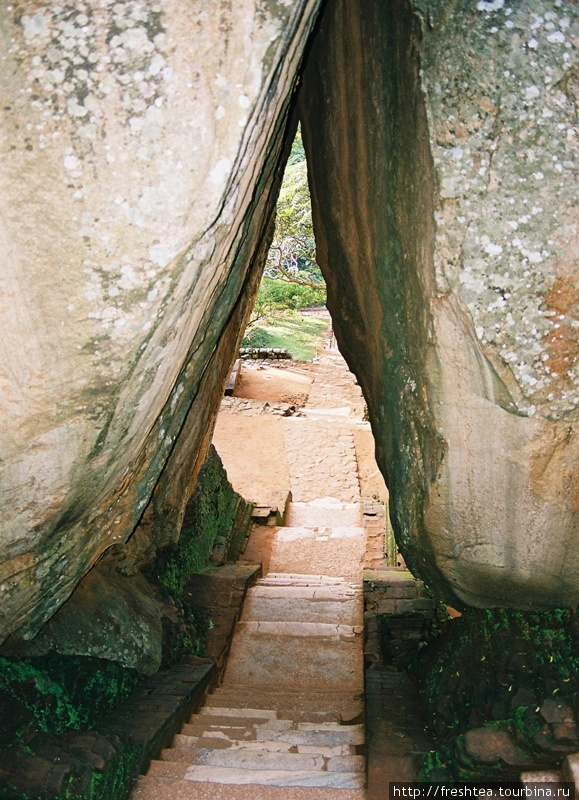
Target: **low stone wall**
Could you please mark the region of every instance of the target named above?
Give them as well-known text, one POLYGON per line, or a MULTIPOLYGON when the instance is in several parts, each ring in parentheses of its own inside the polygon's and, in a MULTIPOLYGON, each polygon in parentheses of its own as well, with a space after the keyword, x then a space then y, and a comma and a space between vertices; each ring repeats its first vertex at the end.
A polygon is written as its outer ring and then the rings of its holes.
POLYGON ((225 667, 236 623, 240 617, 247 589, 261 574, 261 564, 241 563, 239 564, 228 564, 214 571, 192 575, 187 583, 184 594, 195 607, 200 610, 211 624, 207 629, 205 648, 205 654, 214 660, 221 675, 225 667))
POLYGON ((124 800, 129 794, 135 779, 172 739, 192 713, 203 704, 206 695, 217 679, 217 669, 211 659, 192 659, 190 664, 181 664, 160 672, 148 679, 126 700, 91 730, 69 732, 59 737, 42 734, 32 735, 24 749, 4 751, 0 760, 0 796, 5 800, 63 800, 68 797, 77 800, 124 800))
POLYGON ((364 569, 365 662, 367 668, 390 668, 403 669, 408 666, 420 648, 433 639, 437 631, 441 612, 441 604, 434 600, 422 582, 418 580, 405 568, 387 567, 380 569, 364 569))
POLYGON ((419 675, 431 727, 438 737, 438 749, 428 754, 422 766, 421 778, 430 780, 495 778, 499 780, 516 780, 520 773, 540 769, 558 769, 566 756, 579 750, 579 620, 575 609, 557 609, 541 612, 526 612, 500 608, 496 609, 466 609, 461 617, 449 622, 435 647, 424 649, 419 675))
POLYGON ((244 359, 268 359, 272 360, 279 359, 292 359, 292 354, 287 349, 277 348, 241 348, 239 351, 240 358, 244 359))

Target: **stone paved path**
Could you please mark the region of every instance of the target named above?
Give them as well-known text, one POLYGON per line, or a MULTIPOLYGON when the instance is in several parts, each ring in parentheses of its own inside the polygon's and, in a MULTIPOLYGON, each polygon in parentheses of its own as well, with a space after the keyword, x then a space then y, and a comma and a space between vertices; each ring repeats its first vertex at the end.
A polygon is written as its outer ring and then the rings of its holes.
POLYGON ((354 441, 351 430, 338 421, 332 424, 325 421, 299 417, 285 420, 285 440, 287 457, 290 474, 290 482, 293 499, 300 502, 309 501, 328 496, 347 502, 359 502, 360 496, 354 441), (303 458, 306 453, 312 454, 310 458, 303 458))
POLYGON ((319 360, 314 381, 310 390, 306 407, 306 411, 311 412, 315 409, 322 409, 325 416, 341 416, 363 419, 364 401, 361 391, 338 350, 325 350, 319 360))
POLYGON ((340 354, 326 349, 320 359, 310 391, 307 403, 302 411, 304 416, 285 419, 285 442, 293 501, 298 502, 311 501, 319 498, 332 497, 344 502, 359 502, 360 494, 356 456, 352 426, 362 421, 364 404, 361 393, 340 354))
POLYGON ((360 497, 354 443, 348 420, 356 401, 351 402, 352 382, 343 363, 335 370, 336 355, 328 352, 312 387, 312 403, 304 408, 305 417, 286 419, 286 445, 293 498, 285 527, 277 529, 272 543, 268 574, 250 590, 235 635, 223 683, 209 698, 206 706, 196 713, 159 760, 152 763, 147 776, 140 780, 133 800, 161 800, 165 798, 238 797, 267 798, 364 800, 365 773, 364 742, 363 604, 362 581, 366 536, 361 521, 360 497), (348 385, 348 392, 336 393, 336 379, 348 385), (324 413, 329 401, 339 400, 339 405, 324 413), (334 381, 330 390, 323 378, 331 374, 334 381), (288 795, 271 794, 273 788, 288 795))
POLYGON ((352 429, 362 419, 363 399, 339 353, 327 350, 321 359, 303 415, 284 419, 286 454, 293 498, 284 527, 274 530, 268 574, 250 590, 233 641, 231 653, 222 685, 208 699, 207 705, 194 715, 137 785, 132 800, 348 800, 388 797, 387 781, 412 778, 413 759, 398 758, 423 746, 416 736, 404 739, 408 714, 413 715, 412 687, 385 673, 369 676, 370 738, 367 751, 377 757, 370 766, 366 790, 362 575, 365 562, 379 560, 383 523, 379 516, 362 526, 362 510, 352 429), (383 737, 390 737, 392 746, 383 747, 383 737), (373 544, 367 549, 367 532, 373 544))
MULTIPOLYGON (((365 535, 358 504, 343 504, 335 500, 297 504, 289 511, 295 525, 277 529, 270 559, 270 573, 249 590, 240 623, 237 627, 223 683, 193 717, 158 761, 153 761, 146 777, 141 778, 133 800, 158 800, 175 796, 195 799, 208 796, 207 786, 248 787, 248 798, 270 798, 269 787, 334 790, 332 797, 363 800, 366 769, 362 749, 365 739, 363 716, 363 603, 361 575, 365 535)), ((310 794, 318 800, 324 795, 310 794)))

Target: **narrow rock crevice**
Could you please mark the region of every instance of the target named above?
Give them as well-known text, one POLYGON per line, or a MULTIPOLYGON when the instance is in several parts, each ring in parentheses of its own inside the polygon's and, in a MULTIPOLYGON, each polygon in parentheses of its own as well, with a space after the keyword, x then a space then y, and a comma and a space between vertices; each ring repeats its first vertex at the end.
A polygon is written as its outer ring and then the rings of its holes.
POLYGON ((411 568, 423 576, 427 560, 429 581, 448 593, 436 569, 434 556, 423 532, 423 506, 429 483, 433 480, 445 450, 430 413, 425 358, 432 349, 433 326, 429 309, 434 290, 434 177, 425 109, 420 80, 420 23, 408 2, 366 3, 363 9, 343 0, 328 3, 306 65, 300 103, 304 144, 307 154, 318 259, 328 286, 328 302, 340 348, 365 393, 376 439, 378 461, 388 480, 394 525, 400 545, 411 568))

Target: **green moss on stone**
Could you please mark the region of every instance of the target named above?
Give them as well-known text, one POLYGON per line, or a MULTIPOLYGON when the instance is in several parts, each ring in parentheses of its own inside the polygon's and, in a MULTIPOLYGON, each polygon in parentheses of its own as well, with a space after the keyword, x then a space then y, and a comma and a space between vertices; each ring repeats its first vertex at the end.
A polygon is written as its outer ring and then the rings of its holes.
POLYGON ((576 609, 556 609, 539 612, 525 612, 512 609, 467 609, 463 616, 448 623, 442 637, 423 651, 421 664, 417 670, 422 682, 423 696, 432 727, 439 739, 440 748, 422 759, 420 777, 425 780, 438 780, 442 770, 449 769, 455 778, 472 779, 500 773, 506 767, 499 763, 494 767, 475 762, 465 749, 464 733, 474 727, 497 727, 507 731, 518 746, 540 760, 546 755, 537 750, 538 735, 545 724, 538 711, 545 700, 554 699, 569 704, 576 716, 579 705, 579 622, 576 609))
POLYGON ((80 656, 66 656, 55 653, 50 653, 44 656, 19 659, 0 657, 0 691, 3 696, 15 700, 28 710, 41 730, 48 733, 58 734, 70 729, 93 728, 98 720, 126 698, 130 693, 145 678, 139 672, 104 659, 80 656))
POLYGON ((217 537, 222 536, 226 538, 234 520, 239 497, 229 482, 223 465, 215 449, 211 447, 206 461, 199 474, 197 485, 187 508, 179 540, 175 548, 161 553, 157 562, 157 578, 170 591, 180 597, 188 578, 192 573, 204 571, 208 568, 212 549, 217 537))

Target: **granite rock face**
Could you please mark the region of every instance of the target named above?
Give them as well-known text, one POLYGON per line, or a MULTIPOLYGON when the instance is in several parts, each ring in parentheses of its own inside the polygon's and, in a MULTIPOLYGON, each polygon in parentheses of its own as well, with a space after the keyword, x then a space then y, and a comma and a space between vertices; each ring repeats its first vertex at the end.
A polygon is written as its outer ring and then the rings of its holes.
POLYGON ((119 662, 124 666, 134 668, 147 675, 153 674, 160 668, 162 653, 162 625, 160 605, 156 597, 152 595, 150 585, 140 573, 127 578, 114 569, 98 566, 92 569, 75 591, 31 642, 26 642, 10 637, 2 649, 3 656, 22 657, 45 655, 50 652, 58 652, 65 655, 87 655, 119 662))
POLYGON ((295 125, 294 100, 304 49, 323 6, 300 92, 304 140, 308 154, 318 249, 340 346, 366 393, 382 469, 388 474, 396 535, 411 569, 452 603, 542 607, 579 603, 578 477, 579 223, 577 200, 578 6, 556 0, 456 0, 329 1, 291 0, 186 3, 181 0, 90 0, 71 6, 16 0, 0 9, 0 255, 2 332, 0 380, 2 521, 0 579, 0 638, 32 639, 107 550, 106 569, 115 569, 115 545, 123 564, 142 565, 177 540, 186 506, 210 442, 215 414, 256 291, 271 232, 275 202, 295 125))
POLYGON ((577 129, 579 20, 577 6, 555 0, 488 0, 441 3, 419 0, 364 3, 363 10, 347 0, 330 0, 306 68, 301 100, 302 127, 309 164, 318 252, 329 289, 329 304, 341 349, 364 389, 376 437, 379 462, 389 478, 394 529, 409 566, 450 601, 482 606, 544 607, 579 603, 578 471, 579 297, 578 133, 577 129))
POLYGON ((0 581, 0 641, 15 630, 24 639, 34 635, 106 550, 128 539, 142 516, 146 535, 131 539, 166 544, 176 540, 185 507, 210 440, 214 415, 256 290, 288 140, 290 101, 304 46, 317 11, 318 0, 185 3, 180 0, 99 0, 57 5, 18 0, 0 9, 0 203, 2 350, 0 377, 2 523, 0 581))

